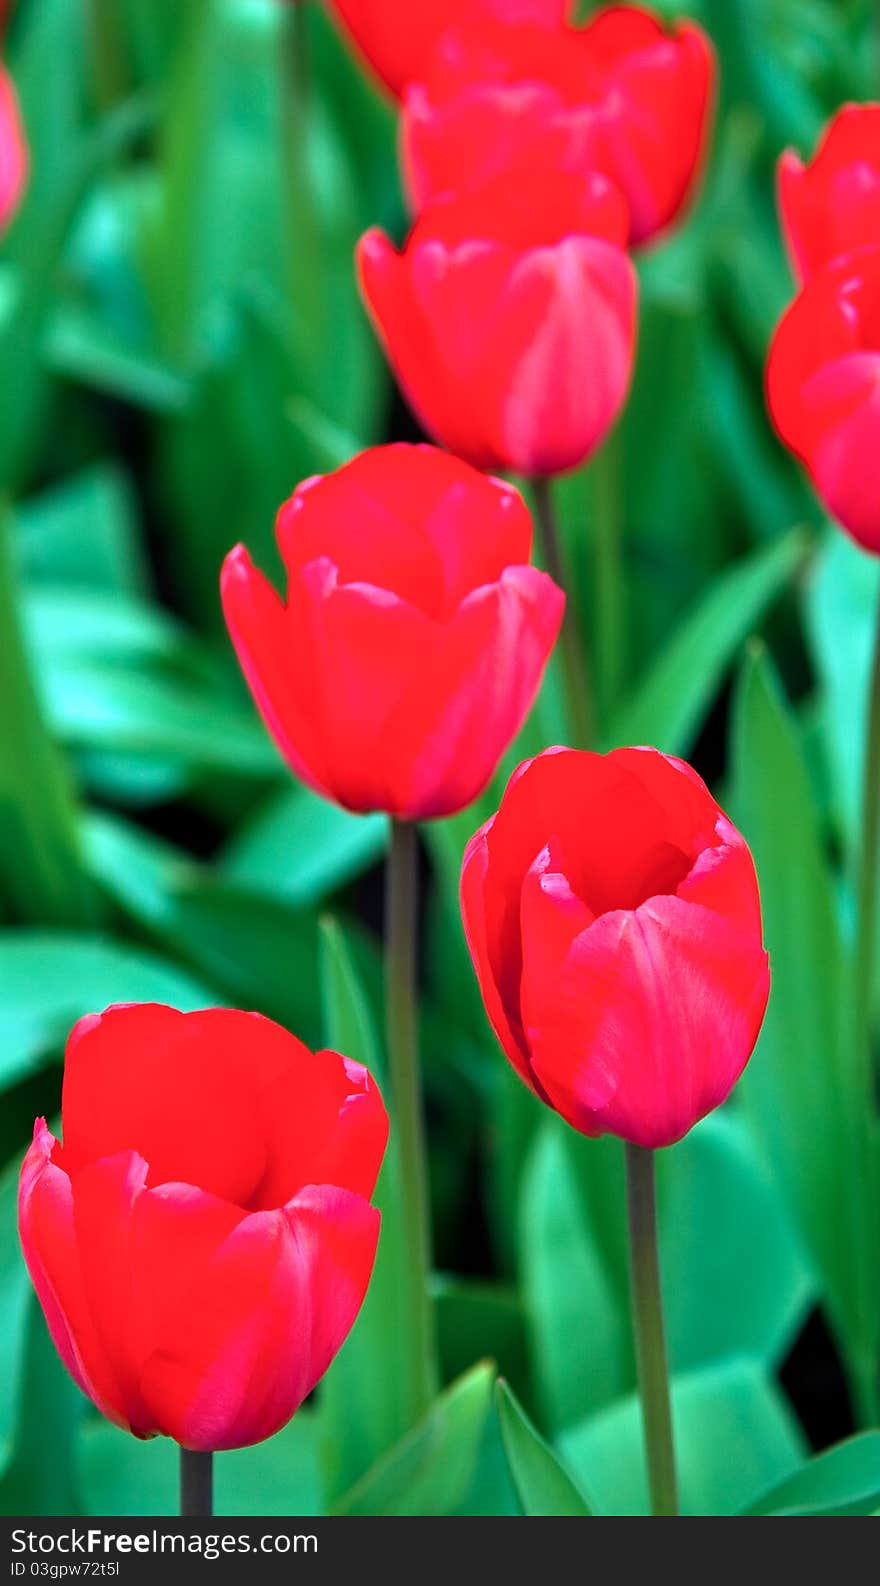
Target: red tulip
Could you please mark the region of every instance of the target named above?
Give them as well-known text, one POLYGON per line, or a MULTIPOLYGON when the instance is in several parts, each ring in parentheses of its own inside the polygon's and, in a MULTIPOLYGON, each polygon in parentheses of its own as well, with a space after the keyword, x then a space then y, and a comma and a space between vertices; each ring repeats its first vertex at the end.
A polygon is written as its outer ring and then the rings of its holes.
POLYGON ((356 811, 381 810, 409 819, 446 815, 467 805, 482 791, 531 706, 560 626, 565 597, 549 577, 530 566, 532 520, 513 487, 484 477, 458 459, 426 446, 395 445, 365 452, 334 474, 302 483, 278 516, 277 534, 289 581, 285 605, 239 546, 225 559, 221 592, 228 626, 248 683, 267 726, 293 771, 317 791, 356 811))
POLYGON ((501 178, 481 191, 439 202, 421 214, 401 254, 376 228, 362 238, 357 252, 362 292, 400 386, 424 427, 437 439, 479 467, 509 469, 529 475, 551 475, 578 465, 596 449, 621 409, 629 386, 634 353, 637 283, 624 247, 628 223, 624 203, 604 178, 534 171, 501 178))
POLYGON ((825 129, 813 159, 806 166, 793 150, 786 151, 780 159, 778 174, 779 207, 786 241, 796 275, 802 282, 829 263, 859 247, 880 241, 880 104, 848 104, 838 111, 825 129))
POLYGON ((313 1054, 285 1030, 259 1015, 217 1008, 187 1015, 159 1005, 126 1005, 80 1020, 68 1041, 63 1088, 63 1146, 39 1119, 21 1171, 19 1213, 24 1256, 56 1347, 75 1381, 107 1417, 142 1438, 163 1432, 194 1451, 233 1448, 266 1439, 282 1427, 322 1376, 350 1330, 366 1292, 378 1239, 379 1213, 369 1203, 385 1147, 388 1124, 381 1098, 365 1068, 330 1051, 313 1054))
POLYGON ((812 276, 780 322, 771 345, 767 369, 767 393, 771 416, 782 439, 803 463, 828 510, 860 545, 880 553, 880 245, 858 251, 812 276))
POLYGON ((426 81, 408 88, 402 125, 402 155, 407 188, 417 210, 441 194, 480 186, 503 170, 558 167, 584 175, 597 171, 613 181, 628 202, 631 242, 644 242, 668 227, 680 214, 694 190, 708 137, 715 61, 708 39, 699 27, 686 21, 669 30, 649 12, 637 7, 613 6, 599 13, 583 28, 565 26, 552 29, 475 26, 445 35, 426 81))
POLYGON ((329 6, 345 27, 367 63, 394 95, 400 95, 408 82, 423 77, 437 42, 447 28, 475 17, 489 17, 505 23, 529 22, 553 24, 562 20, 570 8, 570 0, 328 0, 329 6))
POLYGON ((7 72, 0 65, 0 231, 4 230, 9 223, 20 201, 26 181, 28 166, 27 148, 24 137, 14 85, 7 72))
POLYGON ((768 960, 762 946, 758 887, 749 849, 690 766, 650 749, 618 749, 607 755, 552 748, 515 771, 496 814, 469 842, 462 867, 461 900, 465 931, 488 1015, 508 1058, 527 1085, 578 1130, 593 1137, 607 1132, 649 1149, 671 1144, 726 1098, 749 1059, 761 1024, 769 991, 768 960))

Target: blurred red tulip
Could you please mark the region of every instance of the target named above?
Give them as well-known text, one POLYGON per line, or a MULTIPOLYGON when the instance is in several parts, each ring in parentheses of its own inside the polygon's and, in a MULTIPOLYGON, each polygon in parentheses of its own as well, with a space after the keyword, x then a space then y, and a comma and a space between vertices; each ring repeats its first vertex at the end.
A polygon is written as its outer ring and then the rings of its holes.
POLYGON ((805 165, 792 149, 781 156, 778 172, 778 195, 782 226, 795 273, 802 282, 829 263, 859 247, 880 241, 880 104, 848 104, 836 113, 825 129, 813 159, 805 165))
POLYGON ((767 391, 769 410, 782 440, 804 464, 818 494, 833 517, 865 548, 880 554, 880 245, 859 250, 812 275, 784 316, 772 340, 767 367, 767 391))
POLYGON ((649 1149, 671 1144, 726 1098, 752 1054, 769 993, 768 961, 762 943, 758 887, 749 849, 690 766, 650 749, 620 749, 606 755, 552 748, 515 771, 496 814, 469 842, 462 867, 461 900, 465 931, 488 1015, 510 1062, 533 1091, 583 1134, 597 1136, 607 1132, 649 1149))
POLYGON ((399 96, 409 82, 424 77, 437 42, 448 27, 482 17, 488 17, 504 23, 532 22, 540 24, 554 24, 562 20, 570 9, 571 0, 327 0, 330 9, 342 23, 367 63, 393 94, 399 96))
POLYGON ((482 185, 501 171, 527 167, 601 173, 614 182, 628 202, 631 242, 647 242, 674 222, 693 193, 707 142, 715 72, 713 51, 702 29, 686 21, 669 30, 649 12, 637 7, 613 6, 599 13, 583 28, 568 26, 554 28, 474 26, 445 34, 426 80, 408 87, 402 124, 402 157, 407 187, 416 210, 440 195, 482 185))
POLYGON ((0 65, 0 232, 7 227, 20 201, 26 181, 28 168, 28 155, 14 86, 7 72, 0 65))
POLYGON ((552 475, 579 465, 598 447, 623 406, 630 380, 635 346, 637 281, 625 248, 627 217, 622 199, 604 178, 535 170, 500 178, 483 190, 435 203, 419 217, 401 254, 377 228, 366 233, 358 247, 358 263, 362 292, 393 369, 415 414, 430 435, 479 467, 508 469, 527 475, 552 475))
POLYGON ((350 1330, 367 1290, 378 1238, 379 1214, 370 1202, 389 1127, 383 1103, 365 1068, 330 1051, 313 1054, 285 1030, 259 1015, 217 1008, 187 1015, 160 1005, 126 1005, 80 1020, 68 1041, 63 1088, 63 1146, 39 1119, 21 1172, 19 1214, 24 1255, 54 1342, 74 1380, 108 1418, 143 1438, 162 1432, 192 1450, 208 1451, 250 1445, 279 1431, 322 1376, 350 1330))
POLYGON ((482 791, 531 707, 561 622, 565 597, 550 578, 530 565, 532 529, 528 510, 514 489, 431 447, 396 445, 366 451, 334 474, 304 482, 280 512, 276 529, 289 580, 286 605, 239 546, 226 559, 221 580, 225 617, 248 683, 269 730, 294 772, 319 792, 356 811, 380 810, 411 819, 445 815, 464 807, 482 791))

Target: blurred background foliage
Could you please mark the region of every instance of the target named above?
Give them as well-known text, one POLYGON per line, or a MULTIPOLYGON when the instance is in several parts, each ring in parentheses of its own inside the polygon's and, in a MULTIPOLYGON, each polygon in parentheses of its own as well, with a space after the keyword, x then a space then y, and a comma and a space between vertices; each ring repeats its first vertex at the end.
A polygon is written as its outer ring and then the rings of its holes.
MULTIPOLYGON (((292 783, 257 719, 223 631, 217 590, 220 559, 239 538, 277 576, 273 514, 301 477, 333 467, 365 444, 416 432, 394 392, 356 296, 351 249, 369 223, 403 232, 393 115, 346 51, 316 0, 296 8, 267 0, 17 0, 6 41, 32 154, 30 189, 0 253, 0 1034, 0 1217, 0 1506, 9 1513, 148 1513, 174 1509, 175 1449, 163 1441, 141 1446, 101 1421, 64 1376, 27 1288, 15 1234, 16 1171, 35 1113, 58 1114, 62 1043, 73 1018, 113 1001, 156 998, 186 1007, 225 1001, 264 1010, 312 1043, 333 1042, 382 1070, 378 936, 385 820, 348 816, 292 783)), ((829 527, 765 418, 761 370, 771 329, 792 290, 774 214, 774 162, 786 143, 807 151, 840 101, 872 97, 880 83, 880 39, 873 0, 692 0, 719 53, 722 85, 713 157, 698 208, 678 236, 642 260, 638 376, 625 417, 601 460, 561 486, 570 579, 586 641, 604 647, 603 741, 647 741, 692 758, 745 830, 759 863, 775 992, 759 1048, 735 1100, 661 1161, 663 1255, 684 1503, 691 1513, 868 1513, 880 1504, 880 1433, 804 1462, 867 1421, 866 1363, 878 1344, 876 1209, 860 1193, 866 1152, 877 1152, 850 1060, 846 1018, 863 718, 878 568, 829 527), (592 616, 609 570, 595 549, 619 533, 625 550, 619 637, 592 616)), ((620 1148, 571 1135, 509 1073, 483 1017, 458 920, 457 881, 463 842, 493 807, 509 766, 561 733, 553 673, 535 713, 481 806, 424 831, 423 1024, 444 1392, 427 1424, 410 1431, 395 1400, 398 1237, 389 1195, 376 1280, 357 1327, 315 1400, 270 1444, 218 1459, 218 1508, 234 1513, 454 1513, 629 1512, 646 1508, 628 1321, 620 1148)))

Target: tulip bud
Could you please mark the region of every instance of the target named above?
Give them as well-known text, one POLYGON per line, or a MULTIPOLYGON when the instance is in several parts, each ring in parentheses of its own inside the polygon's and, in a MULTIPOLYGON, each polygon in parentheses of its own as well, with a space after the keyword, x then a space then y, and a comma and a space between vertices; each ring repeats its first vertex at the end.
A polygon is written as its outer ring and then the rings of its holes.
POLYGON ((769 994, 769 968, 762 941, 758 887, 749 848, 688 765, 650 749, 618 749, 607 755, 551 748, 514 772, 498 811, 467 844, 462 871, 461 902, 465 932, 489 1019, 513 1067, 536 1094, 584 1135, 613 1134, 646 1149, 670 1145, 725 1099, 751 1056, 769 994))
POLYGON ((786 242, 796 275, 803 282, 824 266, 862 246, 875 243, 880 237, 880 104, 848 104, 838 111, 825 128, 813 159, 805 165, 793 150, 786 151, 780 159, 778 173, 779 210, 786 242))
POLYGON ((866 549, 880 554, 880 245, 857 250, 812 275, 784 316, 771 343, 767 368, 767 395, 770 412, 781 439, 803 463, 818 494, 832 516, 866 549))
POLYGON ((269 730, 294 772, 318 792, 355 811, 382 810, 408 820, 439 816, 462 809, 482 791, 533 703, 561 622, 565 597, 548 576, 529 565, 532 531, 529 513, 515 489, 432 447, 396 445, 366 451, 334 474, 304 482, 279 513, 276 533, 289 580, 284 604, 240 546, 227 556, 221 579, 225 617, 246 678, 269 730))
POLYGON ((369 1204, 387 1140, 388 1121, 379 1093, 365 1068, 330 1051, 313 1054, 283 1028, 256 1014, 217 1008, 188 1014, 160 1005, 125 1005, 79 1021, 67 1042, 62 1103, 63 1145, 39 1118, 21 1173, 18 1219, 25 1259, 55 1345, 74 1380, 108 1418, 143 1439, 162 1432, 192 1451, 212 1451, 250 1445, 279 1431, 322 1376, 353 1325, 369 1282, 378 1238, 379 1212, 369 1204))
POLYGON ((630 384, 635 344, 637 282, 625 249, 628 221, 624 202, 605 178, 531 169, 499 178, 485 189, 440 201, 421 213, 401 254, 378 229, 368 232, 359 243, 358 264, 363 296, 401 388, 424 427, 439 441, 480 468, 507 469, 527 475, 552 475, 578 466, 597 448, 620 412, 630 384))
POLYGON ((561 169, 585 176, 599 172, 617 187, 628 206, 630 243, 651 241, 675 222, 692 197, 701 170, 710 126, 715 74, 714 54, 705 33, 690 21, 668 28, 650 12, 635 6, 612 6, 594 15, 584 27, 506 27, 483 20, 444 35, 425 80, 409 85, 400 132, 405 182, 416 210, 442 195, 482 186, 504 171, 561 169))
POLYGON ((329 7, 344 27, 368 65, 394 96, 399 96, 410 81, 424 77, 437 42, 448 27, 476 17, 487 17, 506 24, 528 21, 548 25, 560 22, 570 8, 570 0, 328 0, 329 7))

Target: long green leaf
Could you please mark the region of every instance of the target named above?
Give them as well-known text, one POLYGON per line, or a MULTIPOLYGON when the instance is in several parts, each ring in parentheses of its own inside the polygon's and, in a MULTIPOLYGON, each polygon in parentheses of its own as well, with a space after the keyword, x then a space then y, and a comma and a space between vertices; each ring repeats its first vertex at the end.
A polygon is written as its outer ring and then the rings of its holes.
POLYGON ((531 1423, 506 1382, 500 1380, 496 1386, 496 1399, 505 1450, 514 1484, 525 1514, 529 1516, 588 1516, 593 1513, 574 1481, 567 1473, 555 1454, 531 1423))
POLYGON ((805 543, 801 533, 794 533, 756 552, 718 577, 685 617, 661 653, 651 660, 646 674, 612 724, 607 746, 650 743, 669 753, 686 755, 737 652, 773 600, 779 596, 804 558, 805 543))

